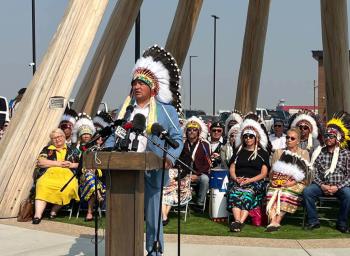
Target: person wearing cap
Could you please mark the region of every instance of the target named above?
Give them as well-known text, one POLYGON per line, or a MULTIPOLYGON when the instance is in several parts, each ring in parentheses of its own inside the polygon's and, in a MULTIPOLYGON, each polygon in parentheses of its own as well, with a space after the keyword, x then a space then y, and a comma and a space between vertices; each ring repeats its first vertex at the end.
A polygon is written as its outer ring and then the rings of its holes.
POLYGON ((278 119, 277 119, 275 120, 274 121, 274 133, 269 136, 269 138, 271 142, 273 151, 277 150, 278 149, 282 149, 286 148, 286 134, 283 133, 284 128, 284 124, 282 120, 278 119))
POLYGON ((195 191, 197 195, 197 199, 194 206, 198 209, 203 209, 205 198, 207 194, 209 187, 209 175, 211 166, 210 151, 210 143, 206 140, 208 131, 206 126, 203 121, 198 118, 194 116, 187 120, 187 121, 184 125, 184 132, 186 135, 186 140, 182 152, 180 156, 180 160, 181 160, 194 169, 194 173, 192 173, 191 178, 194 183, 198 184, 197 190, 195 191))
POLYGON ((321 227, 318 217, 315 203, 318 198, 322 196, 334 196, 338 198, 340 202, 340 205, 338 217, 336 225, 336 229, 343 233, 349 233, 348 221, 350 210, 350 153, 347 149, 347 146, 350 139, 350 115, 345 112, 339 112, 334 114, 332 119, 328 121, 325 134, 324 133, 325 146, 317 148, 314 152, 311 159, 311 164, 315 172, 315 176, 313 181, 309 186, 304 189, 303 194, 304 203, 307 211, 307 228, 311 230, 321 227))
MULTIPOLYGON (((176 160, 179 157, 183 147, 182 132, 179 121, 179 116, 182 112, 179 88, 180 70, 175 60, 170 53, 159 46, 155 45, 145 50, 141 58, 136 63, 132 72, 131 87, 130 93, 124 102, 118 115, 117 119, 124 119, 126 115, 126 111, 129 105, 134 105, 134 110, 127 121, 132 120, 137 114, 141 114, 145 116, 146 120, 146 132, 150 133, 152 125, 156 123, 160 124, 168 134, 168 136, 179 144, 178 148, 167 147, 168 154, 166 155, 164 187, 168 182, 168 169, 173 168, 176 160)), ((158 255, 164 252, 163 224, 158 231, 159 215, 162 204, 160 201, 162 190, 162 171, 157 170, 145 171, 145 193, 144 198, 146 230, 146 250, 149 256, 158 255), (157 241, 157 236, 159 232, 159 241, 157 241), (159 246, 159 250, 155 247, 159 246)), ((150 151, 163 158, 163 151, 155 145, 165 146, 165 142, 155 135, 149 133, 148 138, 156 144, 147 142, 143 148, 138 147, 137 152, 150 151)))
POLYGON ((22 96, 23 98, 25 91, 26 93, 26 88, 21 88, 18 92, 17 96, 14 99, 10 100, 9 104, 10 112, 9 110, 10 118, 12 118, 19 105, 19 104, 22 99, 22 96))
POLYGON ((269 160, 269 155, 267 151, 268 137, 258 121, 258 117, 250 113, 250 117, 245 119, 242 124, 239 132, 235 141, 236 149, 233 153, 230 163, 230 170, 229 168, 230 179, 227 190, 227 210, 233 214, 234 220, 230 224, 230 232, 240 232, 242 229, 250 211, 260 206, 264 195, 265 187, 263 180, 266 176, 270 167, 269 160))
POLYGON ((223 146, 223 137, 224 125, 220 122, 215 122, 211 125, 210 130, 210 141, 209 139, 211 151, 211 156, 212 168, 220 167, 222 162, 220 153, 223 146))
POLYGON ((229 163, 232 156, 233 152, 235 148, 235 141, 240 128, 240 125, 237 123, 231 127, 227 134, 228 140, 226 144, 221 148, 220 157, 221 155, 221 164, 223 168, 228 169, 229 169, 229 163))

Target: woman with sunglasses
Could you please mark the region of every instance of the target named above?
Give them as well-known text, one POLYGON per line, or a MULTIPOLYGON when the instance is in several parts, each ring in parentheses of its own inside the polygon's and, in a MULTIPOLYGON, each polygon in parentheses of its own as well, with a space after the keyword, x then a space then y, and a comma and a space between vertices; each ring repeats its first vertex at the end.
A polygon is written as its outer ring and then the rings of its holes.
POLYGON ((266 149, 268 145, 268 137, 258 122, 252 119, 246 119, 242 124, 235 143, 237 149, 233 153, 230 163, 230 181, 228 186, 227 199, 227 210, 233 214, 234 221, 230 223, 230 231, 235 232, 241 232, 250 210, 260 207, 265 190, 264 179, 267 175, 269 168, 269 154, 266 149))
POLYGON ((309 154, 307 150, 302 149, 299 147, 300 139, 300 132, 298 128, 292 128, 287 132, 286 141, 287 148, 283 150, 279 149, 274 152, 271 163, 272 166, 270 174, 270 181, 266 197, 267 205, 267 211, 269 223, 265 231, 268 232, 278 231, 282 220, 286 213, 294 213, 297 209, 301 202, 302 197, 301 196, 307 182, 307 173, 309 162, 309 154))

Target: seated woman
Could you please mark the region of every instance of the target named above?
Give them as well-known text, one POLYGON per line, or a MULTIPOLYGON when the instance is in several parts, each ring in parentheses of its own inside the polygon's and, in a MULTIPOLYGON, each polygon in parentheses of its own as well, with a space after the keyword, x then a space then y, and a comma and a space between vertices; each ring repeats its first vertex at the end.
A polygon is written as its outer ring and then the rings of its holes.
POLYGON ((230 225, 230 231, 235 232, 240 232, 248 215, 250 210, 260 206, 265 191, 264 178, 267 176, 269 168, 269 153, 267 152, 268 142, 268 138, 265 132, 259 123, 250 115, 251 117, 243 121, 241 128, 236 138, 236 149, 233 153, 230 163, 230 180, 227 193, 227 208, 229 212, 232 212, 234 220, 230 225))
MULTIPOLYGON (((82 200, 88 202, 87 214, 84 221, 93 221, 93 210, 95 203, 95 189, 97 183, 97 199, 99 202, 103 201, 103 195, 105 192, 105 186, 101 180, 102 176, 102 171, 99 169, 82 169, 82 174, 80 178, 80 195, 82 200), (95 181, 95 173, 97 178, 95 181)), ((92 120, 89 115, 83 114, 79 114, 78 119, 74 126, 73 131, 73 142, 77 142, 77 147, 82 153, 83 146, 90 141, 96 130, 92 120)), ((95 146, 99 147, 100 145, 98 144, 95 146)), ((100 143, 103 141, 97 141, 100 143)))
MULTIPOLYGON (((163 226, 166 226, 169 222, 168 215, 172 207, 178 205, 178 169, 169 169, 169 183, 165 188, 164 186, 163 195, 162 213, 163 221, 163 226)), ((180 205, 184 205, 192 199, 192 192, 190 187, 191 179, 190 174, 183 170, 180 174, 180 205)))
POLYGON ((61 129, 57 128, 51 132, 50 136, 51 142, 49 146, 44 147, 39 156, 37 162, 37 166, 41 168, 39 172, 43 175, 36 181, 35 209, 35 213, 32 224, 39 224, 42 218, 42 215, 46 207, 47 203, 53 204, 50 214, 50 218, 55 218, 58 210, 64 205, 69 204, 72 199, 79 201, 78 190, 78 182, 75 177, 62 192, 60 190, 72 177, 75 173, 79 162, 79 153, 76 149, 68 147, 65 143, 65 134, 61 129))
POLYGON ((281 222, 286 213, 294 213, 301 202, 301 195, 305 187, 307 173, 309 162, 309 156, 308 151, 304 150, 299 147, 300 139, 300 131, 296 128, 292 128, 287 133, 286 140, 287 148, 283 150, 280 149, 276 150, 272 158, 272 170, 270 174, 270 181, 268 191, 266 196, 267 204, 267 214, 269 218, 269 224, 265 231, 267 232, 271 232, 279 230, 281 222))

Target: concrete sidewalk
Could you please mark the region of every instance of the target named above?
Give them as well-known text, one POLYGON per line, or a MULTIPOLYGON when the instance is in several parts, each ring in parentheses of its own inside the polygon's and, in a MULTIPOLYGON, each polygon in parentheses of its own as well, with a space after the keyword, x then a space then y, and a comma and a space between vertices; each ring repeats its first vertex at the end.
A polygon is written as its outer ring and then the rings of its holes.
MULTIPOLYGON (((32 256, 80 255, 94 255, 94 244, 92 243, 93 233, 93 229, 87 228, 83 229, 79 235, 75 230, 76 226, 63 223, 58 223, 47 221, 35 226, 28 223, 16 223, 13 221, 0 221, 0 255, 5 256, 17 256, 21 255, 32 256), (51 230, 52 232, 37 230, 41 228, 47 230, 51 230)), ((318 256, 346 256, 350 255, 350 239, 302 240, 264 239, 219 237, 187 236, 182 236, 181 255, 202 256, 254 255, 265 256, 277 255, 294 256, 305 256, 309 255, 318 256)), ((177 255, 177 249, 176 236, 172 235, 166 235, 165 256, 173 256, 177 255)), ((104 239, 99 244, 99 255, 104 255, 104 239)))

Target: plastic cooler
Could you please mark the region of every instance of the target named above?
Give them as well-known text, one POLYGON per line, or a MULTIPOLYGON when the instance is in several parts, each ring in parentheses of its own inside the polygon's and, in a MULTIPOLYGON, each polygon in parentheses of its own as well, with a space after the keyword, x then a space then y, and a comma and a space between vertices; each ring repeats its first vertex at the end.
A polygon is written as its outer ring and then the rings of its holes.
POLYGON ((228 178, 228 169, 212 169, 210 175, 209 187, 210 191, 210 197, 209 210, 210 218, 214 221, 224 221, 228 217, 228 213, 226 208, 227 204, 225 195, 227 190, 227 186, 229 181, 228 178))

